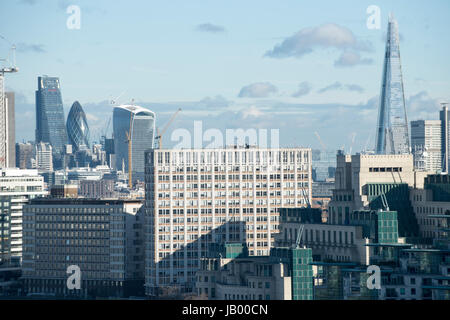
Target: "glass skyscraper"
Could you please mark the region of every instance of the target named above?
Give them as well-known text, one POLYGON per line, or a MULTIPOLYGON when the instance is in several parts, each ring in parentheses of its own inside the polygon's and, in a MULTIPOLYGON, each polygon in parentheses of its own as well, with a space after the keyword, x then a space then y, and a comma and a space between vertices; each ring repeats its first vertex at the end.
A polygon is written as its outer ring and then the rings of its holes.
POLYGON ((375 150, 376 154, 403 154, 410 153, 410 148, 406 110, 400 56, 398 26, 397 22, 391 14, 388 24, 387 37, 381 90, 375 150))
POLYGON ((64 151, 64 147, 68 140, 67 135, 62 99, 61 95, 59 78, 46 76, 38 77, 38 89, 36 92, 36 143, 43 142, 51 144, 53 152, 53 157, 56 163, 61 160, 64 151))
POLYGON ((133 180, 138 179, 142 181, 144 180, 145 165, 144 154, 146 150, 153 148, 154 144, 155 120, 155 113, 139 106, 129 105, 123 105, 114 108, 113 115, 113 125, 114 143, 116 159, 116 169, 121 171, 123 163, 126 173, 128 170, 128 144, 127 133, 131 131, 131 157, 133 180))
POLYGON ((79 102, 75 101, 72 106, 68 115, 67 122, 67 130, 69 142, 73 147, 75 151, 79 150, 81 146, 89 147, 89 130, 85 114, 79 102))

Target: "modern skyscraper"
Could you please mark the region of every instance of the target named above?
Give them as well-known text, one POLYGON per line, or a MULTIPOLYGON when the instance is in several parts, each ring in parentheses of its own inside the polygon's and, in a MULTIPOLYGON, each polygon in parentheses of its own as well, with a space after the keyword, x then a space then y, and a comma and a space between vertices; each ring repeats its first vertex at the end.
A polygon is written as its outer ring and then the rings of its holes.
POLYGON ((145 202, 146 208, 146 291, 149 296, 155 294, 158 287, 177 286, 192 288, 196 271, 200 266, 200 258, 206 256, 209 243, 246 242, 251 256, 268 255, 274 241, 273 237, 278 231, 279 210, 284 207, 288 208, 303 207, 311 202, 311 149, 303 148, 270 149, 256 148, 224 148, 222 149, 153 149, 146 152, 145 202))
POLYGON ((145 169, 144 160, 144 152, 149 149, 153 148, 154 144, 155 120, 155 114, 151 111, 140 106, 128 105, 123 105, 114 108, 113 115, 113 129, 116 160, 116 168, 121 169, 124 162, 124 169, 128 172, 128 140, 127 135, 131 130, 131 157, 133 180, 139 179, 143 182, 145 169))
POLYGON ((441 131, 441 141, 442 139, 441 145, 442 151, 441 149, 442 163, 442 172, 449 172, 450 148, 450 128, 449 124, 450 114, 446 103, 442 103, 442 110, 440 111, 441 131))
POLYGON ((412 151, 414 158, 414 166, 416 170, 438 172, 442 171, 441 137, 441 121, 437 120, 419 120, 415 121, 411 121, 411 141, 412 151))
POLYGON ((38 78, 38 89, 36 92, 36 143, 42 142, 51 144, 53 151, 53 155, 56 165, 60 166, 62 157, 64 150, 64 146, 68 141, 66 128, 64 118, 64 113, 60 87, 60 83, 59 78, 55 77, 42 76, 38 78))
POLYGON ((73 147, 74 151, 78 151, 82 145, 89 148, 89 130, 85 114, 79 102, 75 101, 72 106, 68 115, 67 122, 67 131, 69 142, 73 147))
POLYGON ((375 152, 378 154, 405 154, 410 153, 409 137, 402 76, 399 43, 398 24, 391 14, 389 18, 384 64, 382 77, 382 81, 376 138, 375 152))
POLYGON ((8 140, 7 144, 8 150, 8 162, 7 167, 15 167, 15 96, 14 92, 6 92, 6 103, 8 110, 8 140))

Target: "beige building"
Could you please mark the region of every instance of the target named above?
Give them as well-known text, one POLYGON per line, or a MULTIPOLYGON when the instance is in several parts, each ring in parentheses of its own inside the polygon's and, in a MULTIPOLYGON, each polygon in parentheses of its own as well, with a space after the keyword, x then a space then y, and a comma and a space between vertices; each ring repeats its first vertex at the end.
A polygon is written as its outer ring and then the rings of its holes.
MULTIPOLYGON (((371 188, 377 188, 376 184, 406 184, 412 188, 423 188, 424 179, 429 172, 414 171, 413 158, 412 154, 392 155, 379 155, 367 154, 347 155, 341 154, 337 154, 337 164, 335 182, 335 188, 332 200, 329 204, 329 223, 336 224, 342 224, 346 221, 346 217, 355 210, 360 210, 366 208, 370 204, 369 195, 373 190, 369 190, 368 185, 372 185, 371 188)), ((379 193, 379 189, 374 191, 379 193)))
POLYGON ((306 148, 267 149, 257 148, 233 148, 213 149, 151 150, 146 153, 146 213, 147 217, 146 286, 147 294, 153 294, 157 287, 182 284, 191 288, 194 281, 195 273, 199 267, 199 259, 207 254, 207 242, 246 241, 250 255, 268 255, 274 241, 273 237, 278 231, 279 207, 302 207, 311 201, 311 150, 306 148), (216 231, 219 227, 231 221, 244 221, 244 227, 236 233, 227 227, 216 231))

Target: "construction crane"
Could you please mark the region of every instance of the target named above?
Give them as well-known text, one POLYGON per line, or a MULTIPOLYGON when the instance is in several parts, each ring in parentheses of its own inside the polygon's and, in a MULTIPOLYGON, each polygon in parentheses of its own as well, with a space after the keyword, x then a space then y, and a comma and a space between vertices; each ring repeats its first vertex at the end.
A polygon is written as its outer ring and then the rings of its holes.
POLYGON ((299 228, 295 245, 295 248, 298 249, 300 248, 302 237, 302 235, 304 231, 304 225, 302 224, 299 228))
POLYGON ((181 108, 179 108, 171 117, 170 119, 160 132, 158 128, 155 130, 157 131, 157 135, 155 138, 155 143, 157 144, 157 148, 161 150, 163 145, 162 140, 163 136, 166 131, 170 125, 174 120, 178 114, 181 110, 181 108))
MULTIPOLYGON (((16 67, 15 58, 15 54, 16 46, 10 42, 4 37, 0 35, 0 38, 4 40, 11 45, 10 51, 9 53, 12 57, 12 62, 9 60, 10 56, 6 58, 0 60, 1 62, 5 62, 5 66, 0 68, 0 141, 8 141, 8 109, 6 105, 5 88, 5 83, 4 79, 5 73, 15 73, 20 70, 16 67)), ((11 165, 9 162, 9 151, 7 147, 6 143, 1 143, 0 148, 0 167, 7 167, 11 165)))
POLYGON ((326 147, 317 131, 313 133, 316 135, 316 136, 319 142, 323 149, 324 152, 326 149, 326 147))

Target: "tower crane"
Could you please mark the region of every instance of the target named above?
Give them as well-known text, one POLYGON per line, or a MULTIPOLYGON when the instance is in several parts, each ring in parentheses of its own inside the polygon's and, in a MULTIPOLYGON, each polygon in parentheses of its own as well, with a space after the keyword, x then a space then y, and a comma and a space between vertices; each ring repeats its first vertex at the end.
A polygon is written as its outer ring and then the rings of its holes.
POLYGON ((157 137, 156 135, 155 140, 158 149, 162 149, 163 144, 162 141, 163 136, 166 131, 170 125, 174 120, 178 114, 181 110, 181 108, 179 108, 171 117, 170 119, 160 132, 158 128, 156 129, 157 133, 157 137))

